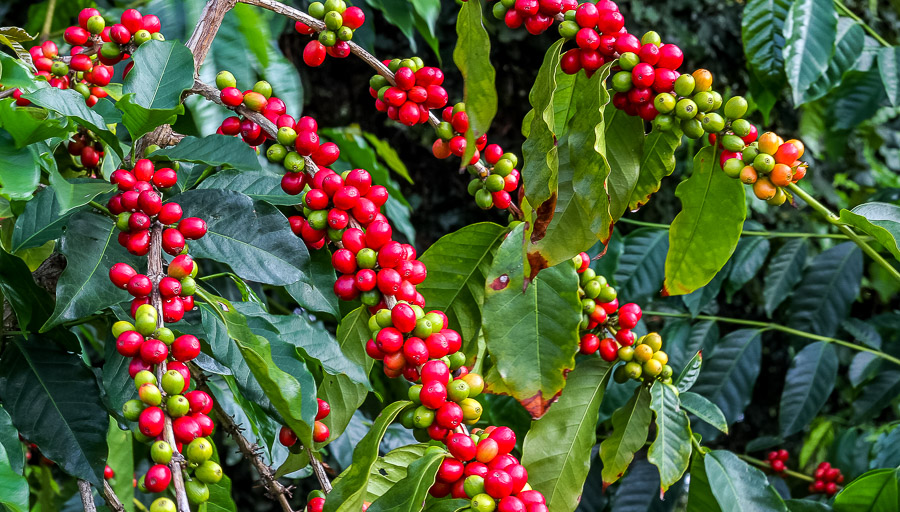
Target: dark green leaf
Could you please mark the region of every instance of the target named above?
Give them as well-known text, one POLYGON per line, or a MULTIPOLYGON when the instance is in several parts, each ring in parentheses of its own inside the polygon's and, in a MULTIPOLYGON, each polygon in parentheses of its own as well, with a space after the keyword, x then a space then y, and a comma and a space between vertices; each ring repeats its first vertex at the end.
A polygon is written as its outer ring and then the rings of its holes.
POLYGON ((454 499, 446 498, 444 499, 436 500, 425 507, 425 512, 458 512, 468 507, 470 503, 470 499, 454 499))
POLYGON ((700 321, 692 324, 686 320, 677 320, 668 322, 660 334, 665 341, 666 351, 669 357, 669 364, 673 369, 674 374, 681 374, 698 351, 705 350, 705 356, 710 356, 712 347, 719 338, 719 330, 717 324, 711 321, 700 321))
POLYGON ((793 328, 825 336, 833 336, 837 331, 839 325, 848 315, 850 307, 859 292, 862 275, 862 253, 853 242, 845 242, 821 253, 814 258, 803 274, 802 282, 796 287, 791 301, 788 319, 788 325, 793 328))
POLYGON ((165 124, 174 124, 178 115, 184 114, 184 105, 177 105, 173 108, 163 109, 153 109, 147 108, 138 103, 134 93, 124 95, 115 105, 122 113, 122 122, 134 141, 135 140, 152 131, 159 126, 165 124))
POLYGON ((63 322, 78 319, 129 299, 128 293, 113 286, 108 277, 109 268, 117 262, 131 263, 140 272, 140 267, 136 265, 137 259, 126 252, 116 241, 117 230, 113 221, 107 217, 88 212, 79 212, 71 217, 66 227, 66 231, 60 242, 60 252, 66 256, 67 264, 57 285, 56 305, 52 315, 40 330, 44 332, 63 322))
POLYGON ((895 468, 900 466, 900 429, 895 428, 888 433, 880 435, 874 447, 874 458, 871 463, 871 468, 895 468))
MULTIPOLYGON (((324 313, 336 320, 340 315, 337 297, 333 294, 333 285, 336 278, 334 269, 332 265, 330 252, 326 250, 317 250, 309 253, 310 261, 309 270, 301 279, 294 283, 285 286, 285 291, 303 308, 316 313, 324 313)), ((419 291, 422 289, 420 284, 419 291)))
MULTIPOLYGON (((712 354, 707 360, 705 367, 693 389, 695 393, 702 395, 718 406, 722 411, 729 425, 736 421, 750 402, 754 386, 760 370, 761 350, 761 331, 750 329, 743 329, 730 333, 718 342, 712 354)), ((705 438, 712 437, 708 434, 704 433, 705 438)))
POLYGON ((831 507, 824 503, 803 499, 790 499, 785 501, 789 511, 792 512, 831 512, 831 507))
POLYGON ((49 180, 52 188, 59 202, 60 214, 66 214, 77 208, 87 204, 98 196, 116 190, 116 186, 104 180, 88 179, 80 179, 73 183, 65 179, 58 171, 55 164, 55 161, 51 161, 49 172, 49 180))
POLYGON ((79 124, 92 130, 95 136, 100 139, 121 158, 124 156, 122 146, 113 132, 108 129, 107 125, 121 122, 121 116, 111 105, 107 99, 101 99, 94 108, 87 107, 81 94, 73 89, 60 89, 51 87, 42 89, 23 95, 33 103, 73 119, 79 124), (97 113, 103 111, 103 115, 97 113))
POLYGON ((259 171, 261 168, 255 151, 239 138, 216 134, 205 137, 197 137, 189 136, 184 138, 175 146, 158 150, 149 156, 151 160, 166 160, 198 163, 213 166, 224 166, 243 171, 259 171))
POLYGON ((25 262, 18 258, 7 253, 0 249, 0 292, 9 303, 15 313, 20 329, 27 331, 33 331, 39 329, 51 314, 52 299, 48 293, 36 284, 25 262))
POLYGON ((530 485, 544 495, 548 505, 556 509, 573 510, 578 504, 591 464, 592 448, 596 441, 596 430, 599 408, 612 371, 613 366, 597 358, 580 363, 569 375, 567 385, 559 400, 544 417, 532 423, 523 443, 522 454, 522 463, 528 468, 530 485))
POLYGON ((201 258, 207 258, 227 264, 241 277, 248 280, 277 285, 286 285, 297 281, 304 276, 308 260, 308 253, 301 239, 293 234, 286 218, 278 209, 264 202, 256 201, 238 192, 222 190, 206 189, 188 191, 173 198, 181 204, 185 217, 192 216, 203 218, 207 222, 208 232, 203 238, 190 242, 191 255, 201 258))
POLYGON ((242 172, 238 170, 230 169, 218 172, 203 180, 196 188, 201 189, 218 189, 231 190, 243 193, 255 200, 260 200, 275 205, 293 205, 298 203, 298 197, 286 194, 281 187, 281 176, 267 170, 242 172))
POLYGON ((724 450, 715 450, 705 455, 704 460, 706 472, 711 490, 721 508, 731 512, 758 511, 787 511, 786 505, 769 483, 761 471, 748 465, 731 452, 724 450))
POLYGON ((704 463, 705 455, 698 452, 694 452, 690 469, 690 481, 687 508, 687 512, 721 512, 721 508, 712 492, 704 463))
MULTIPOLYGON (((610 103, 606 108, 605 114, 606 128, 606 156, 611 170, 607 180, 607 186, 609 197, 609 210, 613 220, 616 221, 625 213, 632 198, 632 192, 638 183, 643 158, 642 154, 645 141, 643 120, 636 116, 630 116, 615 107, 610 103)), ((652 155, 648 155, 648 159, 652 160, 652 155)))
POLYGON ((701 395, 691 392, 685 391, 680 394, 680 404, 684 409, 725 434, 728 434, 728 424, 721 410, 714 404, 701 395))
POLYGON ((475 140, 487 132, 496 113, 498 100, 495 83, 495 71, 490 60, 490 38, 483 24, 482 0, 473 0, 472 3, 466 2, 461 5, 456 24, 457 41, 453 54, 453 60, 464 78, 464 100, 469 120, 469 128, 466 133, 467 149, 462 161, 468 161, 475 150, 475 140))
POLYGON ((729 297, 741 289, 755 277, 766 261, 770 248, 770 241, 764 237, 747 237, 740 240, 734 254, 731 267, 726 284, 726 288, 729 297))
POLYGON ((677 378, 675 384, 677 388, 680 392, 687 392, 693 385, 699 376, 703 358, 701 348, 685 366, 677 378))
POLYGON ((635 452, 642 448, 647 440, 650 424, 652 417, 650 406, 651 400, 650 391, 647 386, 642 385, 636 389, 634 394, 627 404, 615 412, 612 417, 612 433, 600 445, 600 457, 603 462, 602 479, 605 487, 621 478, 633 459, 635 452))
MULTIPOLYGON (((631 465, 615 491, 612 501, 611 512, 642 512, 656 509, 662 504, 661 500, 660 475, 656 467, 643 458, 638 458, 631 465)), ((665 496, 666 501, 671 500, 671 496, 665 496)), ((601 494, 598 488, 595 494, 601 494)))
POLYGON ((429 270, 426 280, 416 288, 424 296, 430 307, 443 311, 447 314, 451 327, 459 331, 467 345, 462 349, 468 353, 467 346, 476 339, 481 327, 481 311, 484 300, 484 282, 501 240, 508 230, 497 224, 487 222, 469 225, 455 232, 445 235, 427 249, 419 258, 429 270))
POLYGON ((366 495, 366 490, 370 477, 370 471, 378 456, 378 448, 389 425, 410 402, 406 401, 400 401, 387 405, 378 416, 370 429, 360 442, 355 447, 353 453, 353 463, 341 476, 336 482, 333 489, 325 503, 325 512, 347 512, 354 511, 360 508, 366 495))
POLYGON ((12 98, 0 101, 0 126, 10 133, 15 140, 16 146, 20 148, 53 137, 67 137, 67 131, 65 124, 58 119, 49 116, 47 110, 24 107, 14 107, 12 98))
POLYGON ((864 512, 889 511, 896 510, 898 505, 898 469, 877 469, 868 472, 851 482, 835 497, 833 507, 836 512, 864 512))
POLYGON ((815 342, 806 346, 795 356, 787 373, 780 404, 779 415, 780 433, 782 437, 787 437, 801 430, 812 421, 826 401, 834 388, 838 366, 838 358, 833 346, 825 342, 815 342))
POLYGON ((667 132, 655 129, 644 138, 642 156, 640 166, 640 172, 631 192, 628 204, 628 210, 637 210, 649 201, 651 195, 657 192, 660 188, 662 179, 672 174, 676 164, 675 153, 682 141, 682 132, 677 126, 667 132))
POLYGON ((114 477, 108 480, 116 495, 120 500, 125 510, 130 512, 134 510, 134 495, 133 476, 135 472, 134 467, 133 444, 132 432, 125 430, 121 430, 114 419, 110 417, 108 431, 106 437, 109 455, 106 463, 114 472, 114 477))
POLYGON ((848 18, 840 17, 838 23, 834 55, 829 64, 827 69, 819 79, 810 85, 804 96, 802 102, 807 103, 822 97, 839 84, 844 73, 853 68, 863 51, 865 34, 862 26, 848 18))
POLYGON ((832 131, 850 131, 864 121, 871 118, 883 104, 886 97, 881 77, 876 69, 865 71, 851 70, 845 73, 840 84, 830 96, 834 100, 826 112, 826 121, 832 131))
POLYGON ((137 49, 133 55, 134 66, 124 81, 123 95, 134 93, 134 103, 148 109, 171 109, 180 104, 181 94, 193 86, 193 77, 194 59, 191 51, 179 42, 151 40, 137 49))
POLYGON ((882 411, 885 407, 889 406, 891 401, 900 393, 900 372, 892 369, 879 372, 876 377, 865 385, 857 398, 852 404, 854 422, 872 418, 882 411))
POLYGON ((406 476, 395 484, 379 498, 372 502, 369 508, 375 512, 399 512, 403 511, 416 512, 421 511, 429 489, 434 483, 436 474, 441 465, 445 455, 444 450, 436 450, 431 452, 427 452, 408 466, 406 476))
POLYGON ((746 213, 745 194, 741 181, 730 178, 722 172, 713 147, 706 147, 700 151, 694 159, 693 173, 689 179, 678 185, 675 194, 682 202, 682 210, 675 218, 669 231, 669 247, 665 267, 665 289, 669 295, 680 295, 689 293, 709 283, 730 258, 740 238, 746 213))
POLYGON ((749 0, 744 7, 742 18, 742 36, 744 51, 748 61, 748 66, 753 73, 769 90, 779 91, 785 82, 783 49, 785 44, 783 29, 785 21, 788 17, 792 2, 788 0, 749 0))
POLYGON ((663 268, 669 244, 667 231, 650 228, 641 228, 628 234, 623 241, 624 249, 619 259, 619 263, 614 276, 617 292, 631 301, 641 303, 656 295, 661 288, 664 278, 663 268))
POLYGON ((100 392, 93 374, 83 363, 79 356, 59 350, 35 337, 25 342, 15 338, 5 349, 0 364, 0 398, 18 430, 25 438, 38 445, 43 455, 57 463, 62 470, 71 475, 87 480, 96 485, 101 485, 107 452, 105 436, 109 419, 100 398, 100 392))
POLYGON ((894 255, 896 259, 900 260, 900 245, 897 244, 900 237, 900 206, 879 202, 870 202, 857 206, 851 212, 843 208, 840 212, 841 221, 871 236, 894 255))
POLYGON ((524 181, 525 197, 534 209, 539 209, 545 201, 550 200, 557 194, 557 177, 559 161, 557 145, 557 135, 554 131, 555 124, 554 95, 556 87, 556 72, 560 59, 560 50, 564 41, 560 39, 548 49, 534 84, 529 94, 529 102, 536 114, 532 120, 527 138, 522 147, 524 163, 521 170, 521 176, 524 181))
POLYGON ((892 105, 896 107, 900 106, 900 46, 880 48, 878 51, 878 67, 881 77, 884 89, 892 105))
POLYGON ((17 200, 30 200, 37 186, 40 178, 39 156, 35 146, 28 146, 25 150, 17 149, 11 135, 4 131, 0 131, 0 196, 10 201, 17 200))
POLYGON ((812 84, 819 80, 827 69, 834 54, 837 35, 837 26, 838 16, 833 2, 829 0, 795 0, 783 27, 786 44, 784 48, 785 72, 792 89, 792 95, 795 105, 803 104, 805 94, 812 84))
POLYGON ((672 386, 656 380, 651 387, 651 398, 650 409, 654 411, 655 415, 656 437, 648 450, 647 459, 659 469, 661 481, 661 492, 665 492, 675 483, 679 481, 689 465, 692 447, 690 423, 687 415, 681 408, 678 390, 672 386))
POLYGON ((802 270, 806 261, 808 244, 805 239, 799 238, 786 242, 776 253, 767 267, 764 288, 765 310, 770 318, 777 307, 790 295, 795 287, 802 279, 802 270))
POLYGON ((716 300, 723 284, 731 271, 733 260, 729 259, 724 266, 713 278, 710 282, 688 294, 681 296, 682 301, 687 308, 690 314, 694 317, 716 300))
MULTIPOLYGON (((388 141, 379 138, 372 133, 363 131, 361 134, 364 138, 375 151, 379 158, 393 171, 404 178, 408 183, 413 184, 413 180, 410 176, 407 168, 396 151, 388 141)), ((468 111, 468 103, 467 105, 467 113, 468 111)))
POLYGON ((121 412, 123 405, 129 400, 138 398, 137 391, 128 370, 131 359, 118 353, 115 342, 110 337, 104 345, 104 354, 105 358, 102 370, 101 381, 113 413, 121 421, 126 421, 121 412))
MULTIPOLYGON (((486 279, 483 313, 483 329, 486 342, 499 377, 515 398, 521 402, 534 418, 539 418, 546 412, 553 398, 565 387, 565 374, 575 366, 574 356, 579 341, 578 328, 581 318, 581 304, 577 294, 577 275, 572 264, 566 263, 546 270, 524 290, 525 279, 520 242, 524 225, 519 225, 500 246, 486 279), (534 368, 533 372, 521 372, 522 367, 534 368)), ((487 380, 490 388, 500 383, 489 374, 487 380)))
POLYGON ((852 335, 855 340, 859 341, 872 348, 880 349, 882 345, 882 340, 881 336, 873 324, 856 318, 849 318, 841 323, 841 328, 852 335))
POLYGON ((851 384, 854 388, 858 387, 865 381, 872 377, 879 368, 882 360, 876 355, 866 352, 859 352, 853 358, 847 372, 847 377, 851 384))

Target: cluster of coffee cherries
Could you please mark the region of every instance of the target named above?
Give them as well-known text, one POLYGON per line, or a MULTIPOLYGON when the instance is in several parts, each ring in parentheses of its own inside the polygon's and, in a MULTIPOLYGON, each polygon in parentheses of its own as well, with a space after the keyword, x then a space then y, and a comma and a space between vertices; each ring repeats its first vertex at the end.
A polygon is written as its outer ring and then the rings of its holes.
POLYGON ((787 469, 786 465, 789 458, 789 452, 785 449, 781 449, 775 450, 769 452, 766 459, 774 473, 782 473, 787 469))
MULTIPOLYGON (((331 410, 330 405, 324 400, 317 398, 317 405, 318 409, 315 419, 313 430, 313 442, 322 442, 326 441, 330 433, 328 427, 320 421, 328 416, 331 410)), ((279 442, 284 446, 289 448, 293 446, 297 443, 298 439, 295 432, 289 426, 282 426, 279 433, 279 442)))
POLYGON ((524 25, 527 31, 533 35, 541 34, 551 26, 556 16, 566 11, 573 10, 577 7, 577 0, 501 0, 494 5, 492 13, 496 19, 503 21, 510 29, 517 29, 524 25))
POLYGON ((616 93, 613 98, 613 105, 631 115, 637 115, 647 121, 653 121, 658 115, 655 98, 659 94, 673 92, 675 81, 681 76, 677 70, 683 62, 683 51, 675 44, 661 44, 660 35, 650 30, 638 41, 635 36, 629 34, 619 38, 616 44, 620 51, 618 64, 621 69, 612 76, 611 84, 616 93))
MULTIPOLYGON (((70 57, 66 58, 60 55, 58 47, 54 41, 50 40, 29 49, 35 69, 35 76, 44 77, 52 87, 63 89, 73 88, 83 96, 88 107, 92 107, 102 98, 108 96, 108 92, 102 88, 109 84, 113 75, 113 67, 96 61, 97 55, 89 56, 82 54, 83 47, 75 46, 70 50, 70 57)), ((23 92, 17 88, 13 93, 17 106, 25 106, 30 105, 30 101, 22 96, 23 92)))
MULTIPOLYGON (((722 138, 723 150, 720 157, 720 163, 724 172, 730 177, 741 180, 745 184, 752 185, 756 197, 776 206, 783 204, 787 199, 787 194, 783 188, 796 183, 806 175, 807 164, 799 160, 804 154, 804 144, 796 139, 785 141, 773 132, 765 132, 755 141, 750 140, 750 136, 742 138, 734 134, 725 134, 722 138)), ((710 143, 714 143, 716 139, 712 138, 710 143)))
MULTIPOLYGON (((162 301, 163 318, 165 322, 176 322, 181 320, 185 312, 192 310, 194 306, 194 300, 193 296, 197 288, 195 279, 197 272, 197 267, 190 256, 186 254, 180 254, 174 258, 167 268, 168 275, 162 278, 157 285, 162 301)), ((129 292, 134 298, 132 302, 132 310, 134 315, 140 306, 149 304, 151 294, 154 288, 152 281, 148 276, 136 272, 130 265, 120 262, 111 267, 110 278, 116 286, 129 292)))
POLYGON ((74 157, 76 165, 82 168, 89 173, 99 168, 101 160, 106 153, 102 144, 99 140, 94 140, 89 131, 85 130, 78 130, 68 142, 66 147, 69 154, 74 157))
POLYGON ((833 467, 828 461, 823 461, 817 467, 814 474, 815 481, 809 485, 809 492, 814 493, 823 493, 830 497, 834 495, 839 489, 840 484, 844 482, 844 477, 839 468, 833 467))
MULTIPOLYGON (((224 105, 233 108, 243 105, 252 111, 261 113, 268 119, 274 123, 286 112, 286 105, 282 100, 274 96, 271 84, 265 81, 257 81, 251 90, 242 91, 236 87, 237 83, 233 74, 228 71, 220 71, 216 77, 216 84, 220 92, 220 99, 224 105)), ((261 126, 248 118, 233 116, 225 119, 217 130, 219 134, 236 136, 240 135, 247 144, 254 147, 261 145, 267 138, 267 134, 262 130, 261 126)))
POLYGON ((416 384, 409 388, 408 395, 413 404, 401 413, 400 419, 403 426, 414 430, 415 437, 421 441, 435 440, 442 441, 461 424, 472 425, 480 419, 482 412, 481 404, 473 398, 483 392, 484 382, 480 375, 468 372, 463 365, 465 361, 465 355, 459 351, 439 359, 429 359, 429 349, 420 338, 411 337, 403 346, 404 358, 408 352, 410 362, 422 361, 420 376, 421 384, 416 384))
MULTIPOLYGON (((365 18, 364 12, 359 7, 353 6, 348 7, 343 0, 327 0, 323 3, 316 1, 309 5, 308 12, 311 16, 324 22, 325 29, 318 33, 317 38, 308 42, 303 51, 303 59, 306 64, 312 67, 320 66, 324 61, 327 55, 337 58, 345 58, 352 52, 349 43, 353 36, 354 31, 364 24, 365 18)), ((296 21, 294 30, 303 35, 314 35, 317 31, 301 21, 296 21)))
POLYGON ((387 60, 383 62, 394 75, 395 85, 391 85, 385 77, 379 74, 373 75, 369 82, 369 93, 375 100, 375 107, 380 112, 385 112, 389 118, 408 126, 428 123, 430 115, 429 110, 444 107, 448 101, 448 94, 442 86, 444 75, 439 68, 426 66, 420 57, 413 57, 408 59, 399 59, 387 60))
POLYGON ((568 74, 574 74, 583 69, 589 75, 621 54, 628 52, 636 53, 640 48, 640 42, 635 36, 628 33, 624 27, 624 18, 615 2, 603 0, 597 3, 585 2, 573 9, 565 11, 564 21, 560 23, 558 30, 561 36, 568 40, 574 40, 577 46, 568 50, 563 54, 560 60, 561 69, 568 74))

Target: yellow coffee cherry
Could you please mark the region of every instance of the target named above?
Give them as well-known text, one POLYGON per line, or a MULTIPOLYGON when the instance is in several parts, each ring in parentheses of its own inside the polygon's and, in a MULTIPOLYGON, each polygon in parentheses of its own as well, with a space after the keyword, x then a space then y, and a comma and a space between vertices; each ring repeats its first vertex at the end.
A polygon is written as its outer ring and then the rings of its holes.
POLYGON ((643 363, 643 372, 648 375, 652 377, 656 377, 662 372, 663 368, 662 364, 658 360, 654 359, 651 359, 643 363))
POLYGON ((642 363, 647 361, 651 359, 653 355, 653 349, 649 345, 645 344, 640 344, 635 347, 634 352, 634 357, 637 361, 642 363))
POLYGON ((653 354, 652 359, 659 361, 660 363, 664 365, 668 363, 668 357, 666 353, 662 351, 658 351, 653 354))

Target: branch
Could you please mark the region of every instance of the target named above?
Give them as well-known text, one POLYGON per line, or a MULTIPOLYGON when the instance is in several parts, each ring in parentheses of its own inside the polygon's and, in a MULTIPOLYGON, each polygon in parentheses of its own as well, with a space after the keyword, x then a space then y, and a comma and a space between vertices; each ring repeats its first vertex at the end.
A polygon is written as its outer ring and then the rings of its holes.
POLYGON ((82 479, 78 479, 77 483, 83 506, 85 512, 96 512, 96 508, 93 497, 92 492, 91 484, 85 480, 82 479))
POLYGON ((185 45, 193 53, 195 64, 195 77, 199 75, 199 70, 207 55, 210 47, 224 18, 225 14, 235 6, 237 0, 210 0, 205 5, 200 18, 191 36, 185 45))
POLYGON ((323 465, 316 457, 314 451, 308 447, 306 448, 310 462, 310 463, 323 491, 327 494, 332 491, 332 486, 330 480, 327 475, 323 465))
POLYGON ((104 480, 103 496, 108 505, 113 511, 118 512, 125 512, 125 509, 121 502, 108 482, 104 480))

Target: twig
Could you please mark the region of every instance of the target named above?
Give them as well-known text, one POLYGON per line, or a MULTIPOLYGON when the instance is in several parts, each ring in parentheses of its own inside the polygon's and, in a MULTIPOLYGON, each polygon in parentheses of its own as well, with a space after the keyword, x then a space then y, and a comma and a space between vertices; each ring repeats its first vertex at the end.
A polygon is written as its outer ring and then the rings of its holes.
MULTIPOLYGON (((769 238, 825 238, 832 239, 849 240, 848 236, 844 234, 828 234, 797 232, 766 231, 742 230, 741 236, 757 236, 769 238)), ((644 227, 669 230, 671 226, 667 224, 642 221, 621 217, 618 222, 644 227)))
POLYGON ((223 20, 226 13, 235 6, 237 0, 210 0, 205 5, 200 18, 191 36, 185 45, 193 53, 195 64, 195 77, 199 75, 199 70, 206 57, 210 47, 223 20))
POLYGON ((103 496, 109 507, 116 512, 124 512, 125 510, 123 505, 119 499, 115 492, 108 482, 104 480, 103 496))
MULTIPOLYGON (((737 456, 747 462, 762 468, 771 470, 771 466, 768 462, 743 454, 737 454, 737 456)), ((786 469, 780 473, 789 476, 809 482, 813 482, 816 480, 811 476, 788 469, 786 469)))
POLYGON ((87 481, 80 478, 77 482, 83 506, 85 512, 96 512, 96 507, 93 498, 91 484, 87 481))
POLYGON ((13 95, 16 90, 15 88, 12 88, 1 91, 0 92, 0 99, 4 99, 5 98, 13 95))
POLYGON ((51 28, 56 5, 56 0, 49 0, 47 7, 47 10, 41 32, 41 39, 46 40, 49 36, 51 28))
POLYGON ((314 451, 308 447, 306 448, 310 461, 310 463, 323 491, 327 494, 331 492, 332 488, 330 480, 328 477, 322 464, 316 457, 314 451))

